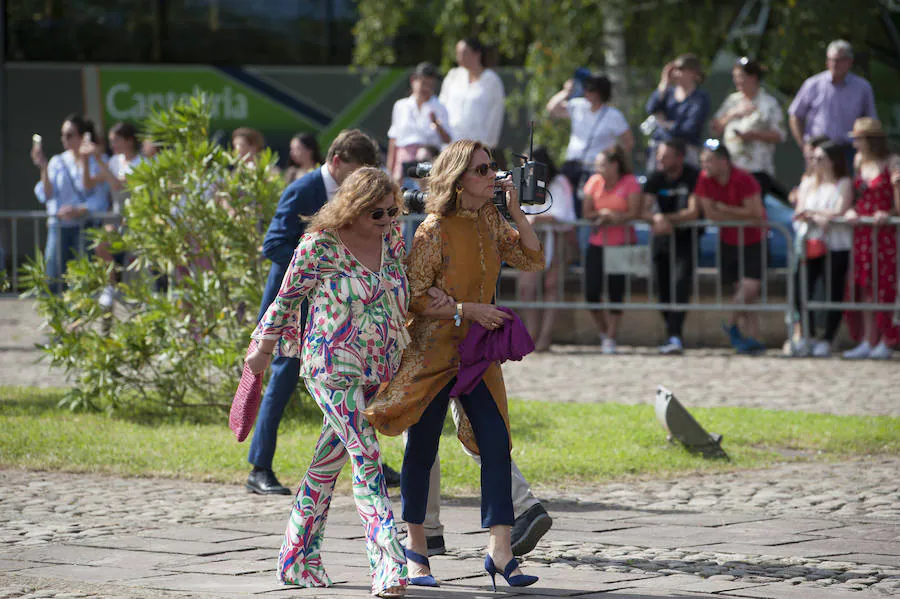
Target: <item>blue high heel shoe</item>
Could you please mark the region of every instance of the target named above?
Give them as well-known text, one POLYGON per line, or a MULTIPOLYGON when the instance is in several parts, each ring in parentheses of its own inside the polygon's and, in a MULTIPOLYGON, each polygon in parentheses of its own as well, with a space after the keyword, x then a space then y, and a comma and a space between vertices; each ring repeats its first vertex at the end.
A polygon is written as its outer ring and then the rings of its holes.
POLYGON ((491 575, 492 585, 492 589, 496 592, 495 574, 500 573, 510 587, 524 587, 532 585, 538 581, 539 577, 525 574, 513 575, 510 574, 520 566, 516 558, 511 559, 504 568, 502 572, 498 569, 490 555, 485 555, 484 568, 487 573, 491 575))
MULTIPOLYGON (((432 574, 428 575, 408 578, 408 585, 430 587, 438 587, 440 586, 432 574)), ((405 555, 407 560, 424 566, 430 569, 430 563, 427 557, 422 555, 407 548, 405 548, 405 555)))

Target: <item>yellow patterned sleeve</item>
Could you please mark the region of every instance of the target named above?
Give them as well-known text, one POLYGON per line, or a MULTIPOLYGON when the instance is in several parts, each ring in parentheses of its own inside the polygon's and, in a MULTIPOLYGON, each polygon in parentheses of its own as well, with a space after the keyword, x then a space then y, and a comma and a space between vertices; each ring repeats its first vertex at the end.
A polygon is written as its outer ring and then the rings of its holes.
POLYGON ((410 298, 410 313, 421 313, 429 306, 430 299, 426 292, 432 287, 436 286, 442 272, 443 266, 442 243, 439 222, 434 216, 430 216, 418 226, 413 240, 412 247, 407 255, 406 262, 407 277, 409 282, 410 298))
POLYGON ((497 246, 498 252, 502 261, 519 270, 535 272, 543 270, 545 263, 543 248, 534 250, 522 245, 519 232, 503 217, 495 206, 489 206, 486 212, 488 223, 497 246))

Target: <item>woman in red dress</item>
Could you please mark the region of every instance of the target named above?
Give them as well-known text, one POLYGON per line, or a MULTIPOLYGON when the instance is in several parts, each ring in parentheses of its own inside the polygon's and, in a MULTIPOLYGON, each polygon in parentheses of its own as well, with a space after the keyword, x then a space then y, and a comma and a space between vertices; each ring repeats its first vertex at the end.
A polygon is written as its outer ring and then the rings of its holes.
MULTIPOLYGON (((856 121, 851 136, 857 152, 857 173, 854 183, 856 203, 845 215, 850 222, 864 216, 874 218, 877 223, 900 214, 900 177, 892 177, 886 136, 879 121, 871 118, 861 118, 856 121)), ((897 244, 898 226, 860 225, 854 226, 852 276, 848 286, 849 301, 891 305, 896 301, 898 286, 897 244)), ((844 358, 867 358, 886 359, 891 357, 892 347, 897 344, 900 331, 893 321, 892 311, 881 312, 863 311, 860 325, 860 312, 848 312, 847 317, 848 328, 853 339, 861 342, 856 348, 844 353, 844 358)))

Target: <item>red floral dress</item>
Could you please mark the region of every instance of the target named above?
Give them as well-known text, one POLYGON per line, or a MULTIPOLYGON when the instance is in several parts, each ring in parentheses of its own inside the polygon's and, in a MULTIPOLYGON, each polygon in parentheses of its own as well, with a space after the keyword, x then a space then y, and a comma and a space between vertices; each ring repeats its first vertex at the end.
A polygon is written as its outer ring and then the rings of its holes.
MULTIPOLYGON (((852 277, 848 279, 848 298, 852 301, 862 302, 868 294, 871 298, 867 301, 882 304, 893 304, 896 300, 898 288, 897 251, 897 226, 876 227, 860 225, 854 227, 852 277), (877 263, 873 256, 874 243, 877 238, 877 263)), ((885 168, 879 175, 867 183, 858 175, 853 182, 857 199, 854 209, 860 217, 872 216, 879 211, 890 211, 893 207, 893 189, 889 170, 885 168)), ((896 346, 900 337, 900 328, 893 324, 893 311, 876 312, 876 329, 882 333, 885 343, 889 346, 896 346)), ((845 317, 851 337, 858 342, 864 335, 860 311, 846 312, 845 317)))

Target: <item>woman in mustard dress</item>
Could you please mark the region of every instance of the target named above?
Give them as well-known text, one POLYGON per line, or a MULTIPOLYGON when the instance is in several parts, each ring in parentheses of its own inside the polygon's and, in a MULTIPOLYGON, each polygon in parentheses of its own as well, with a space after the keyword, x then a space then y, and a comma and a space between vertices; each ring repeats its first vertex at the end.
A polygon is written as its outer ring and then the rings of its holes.
MULTIPOLYGON (((517 192, 508 178, 499 183, 507 193, 507 206, 516 228, 507 223, 491 200, 494 195, 496 166, 483 144, 470 140, 460 140, 447 147, 435 161, 429 179, 428 216, 417 230, 407 264, 410 292, 410 341, 396 375, 364 413, 378 431, 394 436, 409 429, 401 477, 402 512, 409 532, 406 554, 410 571, 410 584, 437 586, 428 564, 424 522, 429 484, 429 474, 437 454, 441 432, 459 366, 458 344, 465 339, 472 321, 490 330, 499 328, 509 316, 492 304, 502 261, 521 270, 542 270, 545 258, 537 235, 520 208, 517 192), (434 286, 454 299, 450 306, 431 308, 429 290, 434 286)), ((510 475, 510 439, 506 392, 499 363, 492 364, 472 393, 458 397, 465 413, 458 430, 461 442, 481 456, 482 526, 491 530, 485 568, 492 577, 499 572, 511 586, 528 586, 538 578, 521 574, 510 547, 510 528, 514 521, 510 475)))

